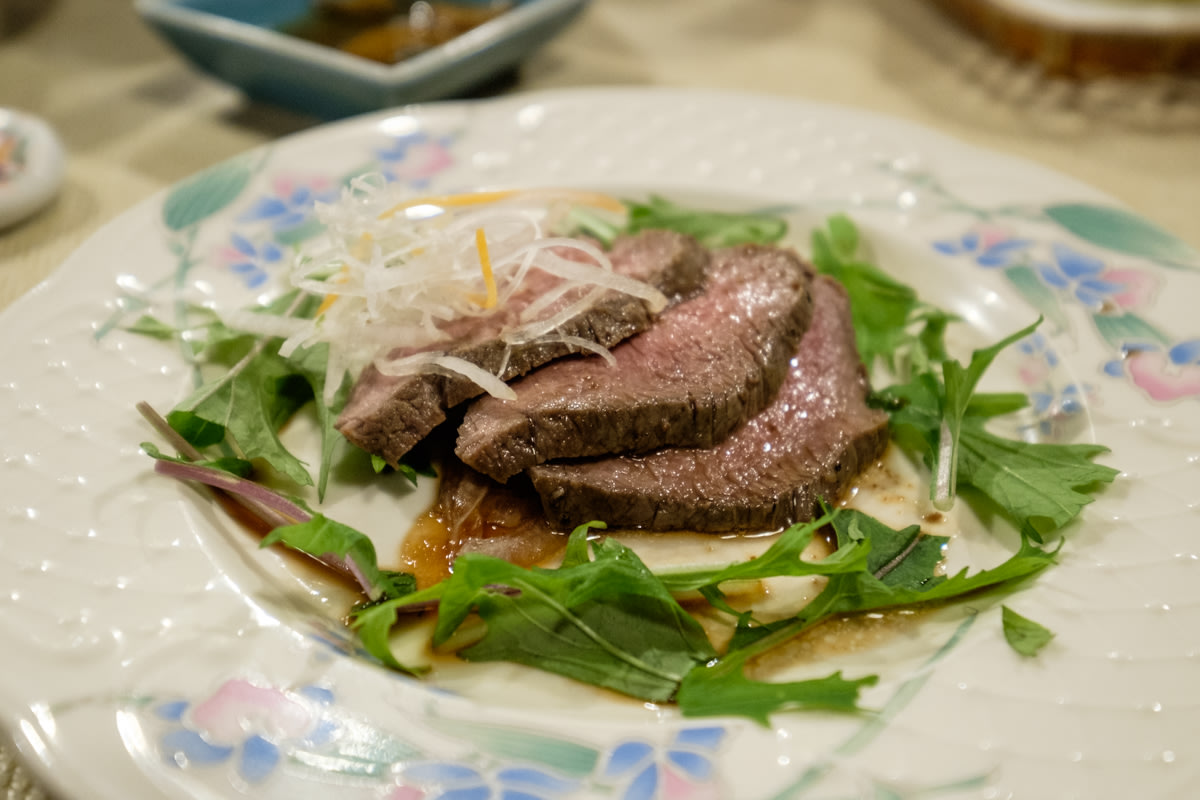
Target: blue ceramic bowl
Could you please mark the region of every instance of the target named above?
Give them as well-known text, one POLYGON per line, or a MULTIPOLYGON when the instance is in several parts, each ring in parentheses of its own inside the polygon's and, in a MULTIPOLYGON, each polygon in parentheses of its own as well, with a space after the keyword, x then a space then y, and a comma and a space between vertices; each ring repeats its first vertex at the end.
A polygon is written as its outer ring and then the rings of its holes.
POLYGON ((517 0, 511 9, 442 45, 390 66, 296 38, 277 30, 309 13, 312 0, 135 0, 137 12, 198 68, 242 89, 253 98, 329 119, 407 103, 453 97, 503 74, 565 27, 585 6, 588 0, 517 0))

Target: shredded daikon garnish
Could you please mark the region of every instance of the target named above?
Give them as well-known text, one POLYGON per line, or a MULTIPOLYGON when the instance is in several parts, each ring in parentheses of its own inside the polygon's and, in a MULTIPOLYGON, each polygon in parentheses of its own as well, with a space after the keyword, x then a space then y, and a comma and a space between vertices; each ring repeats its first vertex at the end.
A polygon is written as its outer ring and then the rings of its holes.
POLYGON ((472 380, 489 394, 502 399, 516 399, 516 394, 512 389, 495 375, 464 359, 435 352, 431 353, 420 353, 394 360, 376 360, 376 366, 384 375, 399 376, 429 372, 443 374, 457 374, 472 380))
POLYGON ((506 313, 506 305, 537 272, 555 277, 531 303, 526 290, 522 312, 502 318, 508 327, 501 337, 508 343, 550 341, 606 356, 606 349, 557 330, 604 291, 613 290, 635 296, 656 312, 666 306, 666 297, 654 287, 615 273, 606 254, 592 243, 553 235, 571 207, 583 204, 611 210, 624 209, 614 198, 590 192, 538 189, 414 197, 376 175, 353 180, 337 202, 317 205, 317 214, 328 230, 320 244, 303 250, 292 268, 291 284, 323 299, 315 319, 280 325, 272 335, 284 335, 286 352, 325 341, 331 348, 325 389, 331 398, 346 371, 355 372, 372 362, 384 373, 437 372, 465 376, 496 397, 511 395, 501 378, 459 358, 447 356, 438 347, 454 343, 450 327, 461 332, 469 319, 506 313))

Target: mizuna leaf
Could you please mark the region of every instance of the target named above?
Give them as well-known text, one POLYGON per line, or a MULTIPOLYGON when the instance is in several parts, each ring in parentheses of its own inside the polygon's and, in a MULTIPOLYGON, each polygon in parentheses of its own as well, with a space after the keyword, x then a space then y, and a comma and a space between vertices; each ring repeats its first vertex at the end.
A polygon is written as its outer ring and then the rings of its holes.
POLYGON ((965 414, 979 380, 998 354, 1009 345, 1031 334, 1041 322, 1040 317, 1036 322, 1012 334, 989 347, 974 351, 968 365, 964 367, 956 360, 943 361, 943 400, 941 412, 942 420, 938 436, 937 462, 934 469, 935 479, 931 492, 934 504, 943 510, 947 510, 956 493, 960 435, 965 414))
POLYGON ((201 387, 167 417, 174 427, 177 420, 185 419, 192 425, 210 434, 219 425, 235 442, 246 459, 264 459, 275 469, 301 485, 311 485, 313 481, 305 465, 284 446, 277 434, 278 427, 313 396, 311 389, 304 380, 290 371, 283 360, 264 351, 237 375, 201 387))
POLYGON ((764 726, 770 726, 770 714, 792 710, 819 710, 849 712, 857 710, 860 690, 877 683, 876 675, 848 681, 838 671, 825 678, 793 682, 767 682, 747 678, 742 668, 721 670, 715 666, 700 666, 688 673, 679 689, 678 702, 683 716, 745 716, 764 726))
POLYGON ((996 568, 969 574, 965 570, 951 577, 937 575, 944 538, 924 536, 916 526, 897 531, 858 511, 841 510, 831 518, 840 550, 860 547, 872 553, 861 571, 831 574, 824 589, 797 616, 755 629, 740 630, 726 655, 693 670, 685 678, 677 698, 684 715, 719 713, 744 715, 766 725, 772 712, 797 708, 828 708, 854 710, 859 689, 874 682, 872 677, 849 681, 836 674, 820 681, 783 684, 748 679, 743 670, 751 659, 791 639, 833 615, 871 611, 947 599, 1030 577, 1053 562, 1053 554, 1024 541, 1020 550, 996 568))
POLYGON ((782 218, 760 214, 745 214, 705 211, 684 207, 658 196, 652 196, 646 203, 628 203, 628 219, 626 232, 633 233, 649 229, 665 229, 691 235, 707 247, 715 248, 747 243, 771 244, 780 240, 787 233, 787 224, 782 218))
POLYGON ((1022 616, 1006 606, 1002 606, 1002 622, 1005 639, 1015 651, 1024 656, 1030 657, 1035 655, 1054 638, 1054 634, 1042 625, 1022 616))
POLYGON ((319 559, 332 557, 344 560, 369 598, 374 601, 408 595, 415 591, 415 581, 411 575, 380 570, 377 564, 375 548, 369 538, 351 527, 317 514, 307 521, 273 529, 260 543, 262 547, 281 543, 319 559))
POLYGON ((673 697, 684 675, 694 666, 716 656, 701 626, 678 603, 632 551, 612 540, 593 543, 594 559, 579 562, 579 542, 585 542, 589 526, 581 526, 572 533, 571 560, 560 569, 522 568, 496 558, 470 553, 459 556, 450 577, 433 587, 356 613, 354 623, 368 650, 382 659, 395 661, 387 645, 387 634, 398 608, 408 604, 437 601, 439 611, 432 644, 446 644, 470 614, 477 614, 487 626, 485 635, 458 655, 472 661, 507 661, 526 665, 647 700, 664 701, 673 697))

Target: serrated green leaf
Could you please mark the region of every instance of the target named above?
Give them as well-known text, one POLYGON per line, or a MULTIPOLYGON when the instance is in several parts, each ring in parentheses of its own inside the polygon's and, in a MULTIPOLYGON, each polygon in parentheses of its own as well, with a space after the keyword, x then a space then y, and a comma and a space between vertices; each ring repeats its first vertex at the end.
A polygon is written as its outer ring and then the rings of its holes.
POLYGON ((739 632, 726 655, 686 675, 679 694, 680 709, 685 715, 715 713, 745 715, 765 725, 771 713, 790 708, 820 707, 819 703, 840 703, 840 710, 853 710, 859 689, 872 681, 871 677, 847 682, 838 674, 826 679, 831 684, 774 684, 746 679, 743 668, 753 658, 797 636, 832 615, 864 612, 947 599, 1027 578, 1052 563, 1053 555, 1023 540, 1021 549, 998 567, 970 574, 965 570, 951 577, 937 575, 944 539, 922 535, 916 526, 897 531, 859 511, 839 509, 832 522, 840 549, 864 549, 871 553, 868 565, 861 571, 831 574, 824 589, 795 617, 739 632))
POLYGON ((862 361, 870 371, 880 359, 893 373, 906 364, 919 372, 927 369, 930 362, 944 351, 945 328, 955 316, 922 304, 912 288, 896 280, 874 264, 859 257, 861 238, 854 223, 842 214, 828 218, 825 228, 814 229, 810 237, 811 257, 816 270, 837 280, 847 292, 857 348, 862 361))
POLYGON ((450 582, 472 587, 470 597, 447 591, 442 598, 442 613, 448 603, 465 601, 487 623, 487 633, 479 642, 460 652, 461 657, 474 661, 508 661, 529 665, 646 700, 665 701, 673 697, 684 674, 696 664, 703 663, 715 655, 700 625, 677 603, 632 551, 611 539, 594 545, 595 561, 554 571, 522 571, 506 562, 470 554, 458 558, 450 582), (518 595, 493 589, 496 585, 518 590, 518 595))
POLYGON ((825 678, 791 682, 767 682, 747 678, 742 669, 727 670, 701 665, 685 675, 678 694, 679 711, 685 716, 742 716, 769 727, 771 714, 784 711, 817 710, 848 712, 857 710, 861 690, 878 682, 875 675, 847 681, 839 671, 825 678))
POLYGON ((185 420, 194 430, 215 431, 219 425, 234 441, 247 459, 262 459, 282 474, 302 485, 311 485, 313 481, 304 463, 286 449, 278 436, 277 430, 298 409, 312 398, 312 390, 302 377, 294 374, 284 360, 264 349, 237 374, 227 375, 202 386, 167 416, 174 428, 177 420, 185 420))
POLYGON ((1035 655, 1054 638, 1054 634, 1043 626, 1019 614, 1006 606, 1002 606, 1002 622, 1005 639, 1015 651, 1024 656, 1031 657, 1035 655))
MULTIPOLYGON (((1119 472, 1115 469, 1094 463, 1092 459, 1109 451, 1103 446, 1087 444, 1035 443, 995 436, 984 429, 985 417, 966 416, 960 435, 957 486, 974 488, 992 502, 1020 529, 1032 528, 1034 535, 1045 534, 1066 524, 1093 500, 1091 493, 1096 485, 1111 482, 1119 472)), ((920 455, 932 469, 937 450, 942 419, 938 386, 933 376, 925 374, 904 385, 891 387, 882 394, 898 400, 897 407, 890 412, 893 438, 904 449, 920 455)))
MULTIPOLYGON (((521 568, 500 559, 471 552, 457 557, 451 576, 431 588, 356 614, 355 623, 368 650, 387 661, 387 634, 399 606, 415 602, 438 601, 438 617, 433 636, 434 647, 446 643, 470 614, 477 614, 486 624, 486 633, 458 656, 473 661, 507 661, 526 665, 647 700, 666 701, 674 695, 685 672, 716 655, 698 622, 689 615, 632 551, 612 539, 593 544, 594 560, 579 562, 576 551, 568 564, 557 569, 521 568)), ((572 533, 577 542, 587 537, 586 525, 572 533)))
POLYGON ((948 486, 936 485, 930 490, 936 504, 942 499, 937 493, 945 489, 952 501, 956 491, 959 454, 959 441, 964 418, 974 391, 983 374, 1003 349, 1033 333, 1042 322, 1041 317, 1032 324, 1011 334, 993 345, 974 351, 967 367, 955 360, 943 361, 943 401, 941 411, 942 423, 940 427, 935 472, 940 478, 943 474, 948 476, 948 486))
POLYGON ((972 422, 964 431, 960 447, 959 482, 981 492, 999 506, 1019 528, 1030 528, 1040 536, 1062 528, 1094 500, 1095 485, 1113 482, 1119 471, 1091 460, 1110 451, 1104 446, 1088 444, 1033 443, 999 437, 984 430, 981 423, 972 422))
POLYGON ((140 446, 143 451, 152 458, 184 464, 189 464, 208 467, 226 472, 241 478, 248 478, 252 472, 252 466, 249 462, 242 459, 228 457, 202 461, 191 461, 187 459, 169 456, 152 443, 144 442, 140 446))
POLYGON ((1165 266, 1181 269, 1197 269, 1200 265, 1200 254, 1185 242, 1143 218, 1122 208, 1084 203, 1066 203, 1047 206, 1043 211, 1048 217, 1078 237, 1098 246, 1120 253, 1147 258, 1165 266))
POLYGON ((801 556, 819 530, 834 519, 835 514, 827 514, 814 521, 790 526, 769 549, 755 559, 723 566, 696 570, 678 570, 659 573, 658 577, 669 590, 675 594, 705 589, 732 581, 744 581, 783 576, 827 575, 843 572, 861 571, 867 562, 867 549, 842 548, 825 558, 817 561, 803 560, 801 556))
POLYGON ((301 374, 308 384, 313 399, 322 436, 321 456, 317 480, 318 500, 323 501, 331 468, 335 447, 344 440, 335 427, 337 416, 349 396, 352 385, 349 375, 343 375, 339 387, 329 402, 324 399, 329 345, 324 342, 308 348, 300 348, 287 359, 287 363, 301 374))
POLYGON ((226 434, 226 429, 224 425, 212 422, 190 411, 175 410, 168 413, 166 418, 171 427, 187 441, 199 450, 222 442, 226 434))
POLYGON ((860 243, 860 238, 857 226, 845 214, 835 214, 826 221, 830 236, 830 242, 835 253, 843 260, 850 260, 856 257, 860 243))
POLYGON ((627 202, 628 216, 626 232, 631 233, 652 229, 672 230, 692 236, 707 247, 716 248, 748 243, 769 244, 779 241, 787 233, 787 223, 781 218, 758 214, 742 214, 699 210, 678 205, 660 196, 651 196, 647 202, 627 202))
POLYGON ((167 228, 173 231, 182 230, 202 221, 228 206, 238 197, 248 184, 253 173, 245 158, 238 158, 217 165, 201 172, 175 186, 168 195, 163 206, 163 220, 167 228))
POLYGON ((280 543, 319 559, 329 555, 352 560, 363 577, 371 587, 369 598, 374 601, 409 595, 415 591, 415 580, 408 574, 382 570, 378 567, 374 546, 368 537, 351 527, 328 518, 321 514, 316 514, 308 521, 275 528, 262 539, 260 546, 265 547, 280 543))

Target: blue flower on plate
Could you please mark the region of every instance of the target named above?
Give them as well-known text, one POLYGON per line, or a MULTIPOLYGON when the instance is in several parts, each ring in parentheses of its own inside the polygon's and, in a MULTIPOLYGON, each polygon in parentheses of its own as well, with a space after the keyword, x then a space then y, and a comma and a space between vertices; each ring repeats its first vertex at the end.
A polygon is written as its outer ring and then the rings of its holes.
POLYGON ((420 762, 404 765, 401 777, 402 781, 388 796, 390 800, 407 800, 418 797, 430 800, 554 800, 578 788, 579 782, 562 778, 533 767, 521 766, 502 767, 488 774, 468 765, 451 762, 420 762))
POLYGON ((1076 250, 1062 243, 1055 243, 1052 247, 1054 262, 1038 262, 1037 267, 1038 273, 1047 284, 1057 289, 1070 293, 1085 306, 1093 310, 1100 310, 1116 296, 1125 293, 1126 283, 1104 279, 1105 268, 1104 261, 1076 250))
POLYGON ((454 156, 450 149, 451 137, 432 137, 423 131, 392 137, 389 147, 375 151, 382 171, 387 180, 407 184, 414 188, 426 188, 434 176, 454 165, 454 156))
POLYGON ((1153 343, 1127 343, 1122 348, 1121 357, 1110 361, 1104 365, 1104 373, 1114 377, 1127 377, 1143 392, 1154 401, 1165 402, 1200 398, 1200 338, 1181 341, 1167 348, 1153 343))
POLYGON ((603 779, 623 785, 624 790, 620 797, 624 800, 651 800, 657 797, 683 798, 704 796, 711 792, 715 775, 713 756, 725 735, 725 728, 714 726, 679 730, 668 746, 659 748, 640 740, 628 740, 620 743, 611 751, 602 771, 603 779))
POLYGON ((986 268, 1002 268, 1014 264, 1033 244, 1032 240, 1016 237, 1006 229, 990 226, 980 226, 967 231, 960 237, 934 241, 932 245, 935 250, 943 254, 952 256, 969 255, 977 265, 986 268))
POLYGON ((316 202, 333 202, 338 197, 338 190, 327 177, 300 179, 284 175, 274 178, 271 193, 258 197, 247 210, 238 215, 236 222, 241 223, 266 223, 276 235, 283 235, 316 222, 314 214, 316 202))
POLYGON ((284 260, 284 250, 273 241, 254 241, 234 231, 230 236, 229 244, 222 249, 221 256, 232 271, 240 276, 247 288, 253 289, 262 286, 269 278, 270 270, 278 266, 284 260))
POLYGON ((1056 392, 1050 391, 1030 392, 1029 397, 1032 409, 1038 417, 1050 415, 1073 415, 1083 410, 1088 394, 1093 390, 1089 385, 1069 384, 1056 392))

